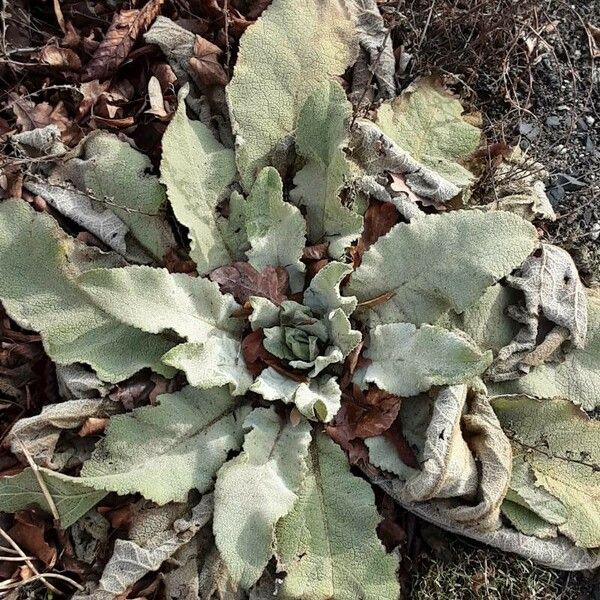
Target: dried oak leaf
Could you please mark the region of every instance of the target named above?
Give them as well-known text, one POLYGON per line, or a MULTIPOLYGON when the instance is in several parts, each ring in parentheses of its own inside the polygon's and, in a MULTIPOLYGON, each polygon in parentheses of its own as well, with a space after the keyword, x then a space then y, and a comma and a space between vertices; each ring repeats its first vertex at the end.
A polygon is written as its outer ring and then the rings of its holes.
POLYGON ((247 262, 236 262, 230 265, 217 268, 210 273, 209 278, 218 284, 223 293, 231 293, 240 304, 245 304, 251 296, 258 296, 267 298, 278 305, 285 300, 288 289, 288 276, 285 268, 268 266, 259 272, 247 262))
POLYGON ((92 57, 86 66, 82 76, 82 81, 90 81, 96 79, 104 79, 110 77, 125 60, 142 31, 148 27, 159 13, 163 0, 151 0, 140 9, 122 10, 114 15, 113 20, 104 38, 95 51, 92 57))
POLYGON ((190 71, 197 85, 202 88, 208 86, 219 85, 224 86, 228 83, 229 78, 225 70, 218 60, 223 51, 217 46, 199 35, 196 35, 193 50, 193 55, 190 59, 189 64, 190 71))
POLYGON ((46 46, 38 53, 38 59, 42 65, 48 66, 61 71, 70 71, 77 72, 81 70, 82 66, 79 56, 72 50, 68 48, 62 48, 54 46, 46 46))

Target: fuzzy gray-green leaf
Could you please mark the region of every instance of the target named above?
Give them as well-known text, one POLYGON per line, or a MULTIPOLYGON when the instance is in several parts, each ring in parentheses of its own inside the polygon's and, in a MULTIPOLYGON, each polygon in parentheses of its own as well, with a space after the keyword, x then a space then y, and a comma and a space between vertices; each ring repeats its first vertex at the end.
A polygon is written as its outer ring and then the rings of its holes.
POLYGON ((242 36, 233 78, 226 89, 233 128, 237 138, 236 158, 244 187, 249 189, 261 168, 269 164, 269 157, 279 142, 296 129, 300 109, 307 97, 329 78, 343 73, 356 57, 358 48, 354 23, 343 0, 302 0, 296 3, 285 0, 275 0, 264 13, 242 36))
POLYGON ((191 257, 196 263, 199 274, 205 274, 216 268, 231 263, 232 259, 227 242, 219 226, 219 221, 216 210, 218 202, 224 197, 227 187, 235 177, 234 153, 220 144, 206 125, 199 121, 192 121, 187 118, 184 99, 188 91, 184 88, 179 96, 179 107, 163 138, 163 152, 161 164, 161 180, 167 188, 167 195, 178 221, 188 228, 191 248, 190 253, 191 257))
POLYGON ((382 237, 365 252, 362 263, 352 275, 349 284, 344 291, 346 295, 354 295, 362 302, 387 294, 394 295, 388 301, 373 308, 370 312, 385 322, 433 323, 448 309, 460 312, 473 305, 487 288, 519 266, 535 247, 537 236, 534 226, 515 215, 505 212, 485 213, 475 210, 425 216, 410 223, 396 225, 386 236, 382 237))
POLYGON ((40 332, 48 355, 59 364, 86 363, 96 370, 101 379, 115 382, 125 379, 146 366, 165 375, 173 374, 173 370, 160 363, 160 357, 172 347, 173 343, 163 336, 149 334, 121 323, 95 305, 77 285, 76 279, 82 269, 109 262, 104 255, 79 244, 60 230, 55 220, 46 213, 37 213, 22 200, 9 200, 0 205, 0 297, 8 314, 23 327, 40 332), (86 264, 88 255, 92 259, 86 264))

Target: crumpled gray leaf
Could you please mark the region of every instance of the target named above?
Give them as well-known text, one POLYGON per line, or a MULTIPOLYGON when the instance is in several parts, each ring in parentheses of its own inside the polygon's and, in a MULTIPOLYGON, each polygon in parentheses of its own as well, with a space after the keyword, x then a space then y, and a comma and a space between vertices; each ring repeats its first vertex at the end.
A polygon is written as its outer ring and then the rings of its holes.
POLYGON ((79 191, 67 185, 58 186, 42 181, 26 180, 24 185, 27 190, 42 197, 45 201, 61 213, 94 235, 109 247, 124 256, 127 251, 125 237, 129 230, 126 224, 109 209, 95 204, 88 194, 79 191))
MULTIPOLYGON (((512 457, 510 442, 503 432, 486 396, 480 393, 468 393, 467 385, 457 385, 441 389, 434 401, 431 417, 424 436, 424 442, 418 456, 421 470, 407 469, 404 464, 393 465, 387 454, 396 452, 391 444, 375 446, 367 440, 367 444, 370 448, 370 462, 400 476, 399 480, 406 480, 397 489, 403 501, 412 503, 436 500, 440 511, 444 513, 448 522, 469 524, 481 530, 493 530, 500 526, 500 507, 510 483, 512 457)), ((412 424, 419 430, 422 426, 420 419, 408 421, 403 418, 404 437, 409 440, 420 435, 420 431, 410 431, 412 424)))
POLYGON ((393 204, 401 215, 408 221, 424 216, 426 214, 406 193, 392 193, 388 188, 386 178, 382 176, 377 177, 370 175, 361 175, 352 181, 354 188, 379 201, 393 204))
POLYGON ((536 537, 525 535, 505 526, 493 531, 482 531, 474 526, 448 521, 446 511, 435 501, 421 503, 407 502, 402 495, 402 483, 398 480, 387 480, 381 479, 373 481, 378 485, 399 504, 416 515, 450 532, 470 538, 497 548, 503 551, 514 553, 537 563, 559 570, 573 571, 594 569, 600 566, 600 553, 577 547, 564 536, 543 540, 536 537))
POLYGON ((356 105, 361 99, 369 101, 372 99, 390 99, 396 95, 395 77, 395 60, 391 38, 387 32, 384 22, 375 0, 354 0, 349 3, 350 10, 354 13, 360 48, 358 60, 354 67, 352 90, 350 97, 352 103, 356 105), (365 87, 371 84, 372 79, 377 83, 377 95, 365 91, 365 87))
POLYGON ((548 244, 543 245, 526 259, 518 274, 507 276, 507 285, 524 293, 524 306, 514 305, 508 307, 508 314, 522 326, 511 343, 500 350, 496 360, 489 370, 488 375, 492 381, 504 381, 517 378, 529 372, 531 368, 560 358, 560 351, 567 340, 573 348, 581 348, 585 346, 588 316, 586 293, 572 258, 564 249, 548 244), (541 339, 543 319, 549 321, 554 327, 541 339))
POLYGON ((351 157, 368 175, 376 176, 388 172, 405 174, 406 182, 415 194, 441 202, 446 202, 459 194, 461 190, 458 186, 452 183, 439 174, 423 165, 416 160, 407 152, 401 148, 389 137, 384 134, 379 127, 370 121, 362 119, 356 121, 352 134, 350 145, 351 157), (372 150, 377 147, 376 153, 372 150))
POLYGON ((57 158, 63 155, 68 151, 68 147, 62 143, 60 129, 54 124, 50 124, 44 127, 18 133, 14 134, 10 137, 11 141, 21 150, 25 152, 28 156, 35 157, 41 156, 57 158))
POLYGON ((6 443, 10 445, 11 451, 25 464, 26 460, 21 444, 23 444, 32 458, 38 465, 52 469, 58 468, 53 463, 54 452, 62 431, 81 427, 88 417, 95 417, 106 416, 114 412, 113 403, 98 399, 83 399, 63 402, 46 406, 39 415, 18 420, 6 437, 6 443))
MULTIPOLYGON (((202 499, 192 510, 191 518, 180 518, 173 523, 169 530, 158 534, 146 540, 144 546, 140 545, 134 541, 117 539, 113 554, 105 567, 97 590, 89 596, 79 596, 80 600, 106 600, 124 592, 147 573, 159 569, 163 562, 172 556, 181 548, 190 542, 197 532, 209 522, 212 516, 213 504, 213 494, 206 494, 202 499)), ((161 507, 161 512, 168 513, 173 507, 161 507)))
POLYGON ((242 589, 233 582, 226 565, 214 543, 207 553, 199 575, 199 593, 201 600, 243 600, 247 597, 242 589))
POLYGON ((198 593, 199 581, 198 565, 199 543, 198 536, 195 536, 190 542, 184 545, 173 555, 172 559, 178 566, 163 575, 163 579, 165 587, 165 597, 170 600, 201 600, 198 593))

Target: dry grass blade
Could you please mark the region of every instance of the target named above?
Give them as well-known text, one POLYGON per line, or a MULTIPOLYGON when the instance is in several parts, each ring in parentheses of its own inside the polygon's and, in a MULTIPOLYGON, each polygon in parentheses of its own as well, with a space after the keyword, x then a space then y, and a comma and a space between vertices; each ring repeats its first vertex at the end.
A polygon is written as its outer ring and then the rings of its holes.
POLYGON ((104 79, 110 76, 125 60, 141 32, 149 26, 156 17, 164 0, 151 0, 141 9, 124 10, 116 13, 103 41, 99 45, 86 67, 82 77, 82 81, 88 81, 96 79, 104 79))
MULTIPOLYGON (((57 594, 61 594, 61 592, 51 584, 45 580, 43 575, 41 575, 35 566, 27 557, 27 556, 16 543, 8 534, 4 529, 0 527, 0 535, 20 556, 24 560, 26 564, 34 575, 44 583, 49 590, 57 594)), ((74 584, 79 588, 78 584, 74 584)), ((12 589, 11 587, 6 589, 12 589)))
POLYGON ((37 464, 34 461, 26 447, 21 440, 17 438, 19 444, 23 453, 25 456, 30 467, 34 473, 42 492, 51 511, 52 515, 55 520, 59 520, 60 518, 56 505, 50 493, 37 464))

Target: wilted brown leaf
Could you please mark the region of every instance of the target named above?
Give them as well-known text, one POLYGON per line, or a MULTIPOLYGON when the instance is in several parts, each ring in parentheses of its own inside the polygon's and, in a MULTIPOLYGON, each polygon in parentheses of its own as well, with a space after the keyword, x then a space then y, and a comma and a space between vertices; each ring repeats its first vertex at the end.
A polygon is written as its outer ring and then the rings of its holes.
POLYGON ((29 131, 52 124, 56 125, 61 133, 61 140, 68 145, 74 145, 80 140, 83 134, 80 128, 70 117, 62 101, 61 101, 54 107, 45 101, 35 105, 30 99, 20 97, 15 94, 11 94, 11 101, 10 106, 16 117, 16 122, 21 131, 29 131))
MULTIPOLYGON (((330 425, 326 427, 326 433, 339 445, 347 452, 349 463, 360 467, 367 475, 374 477, 378 475, 378 471, 369 461, 369 454, 367 446, 362 439, 349 439, 345 431, 341 428, 330 425)), ((338 413, 338 416, 344 408, 344 406, 338 413)))
POLYGON ((164 265, 170 273, 181 273, 196 274, 196 265, 194 261, 190 260, 188 255, 184 253, 181 249, 175 247, 168 250, 163 259, 164 265))
POLYGON ((95 79, 104 79, 110 77, 125 60, 142 31, 148 27, 159 13, 160 7, 164 0, 151 0, 140 9, 124 10, 116 13, 103 41, 99 45, 87 65, 82 76, 82 81, 89 81, 95 79))
POLYGON ((278 305, 285 300, 288 289, 288 274, 282 267, 275 267, 269 266, 259 272, 247 262, 236 262, 231 265, 217 268, 209 274, 209 278, 218 284, 222 292, 231 293, 240 304, 245 304, 251 296, 258 296, 267 298, 278 305))
POLYGON ((28 553, 41 560, 47 568, 53 567, 56 562, 57 556, 57 550, 46 541, 44 535, 46 527, 45 521, 33 511, 29 510, 15 513, 15 522, 13 526, 9 531, 9 534, 18 545, 28 553))
POLYGON ((107 426, 109 422, 109 418, 88 417, 83 424, 77 434, 81 437, 85 437, 102 433, 107 426))
POLYGON ((364 242, 365 246, 365 250, 382 236, 387 234, 395 224, 399 223, 400 215, 394 206, 387 202, 381 202, 376 200, 372 200, 369 205, 364 217, 364 230, 361 238, 364 242))
POLYGON ((396 396, 375 388, 371 388, 363 396, 364 399, 360 407, 361 411, 356 413, 357 418, 354 430, 356 437, 364 438, 376 436, 389 429, 397 417, 400 407, 400 398, 396 396))
POLYGON ((110 82, 105 82, 101 83, 97 80, 94 80, 81 84, 80 91, 83 97, 78 107, 78 119, 80 120, 89 113, 96 104, 101 95, 109 89, 110 82))
POLYGON ((229 78, 223 67, 218 60, 223 51, 217 46, 199 35, 196 35, 194 43, 193 54, 189 62, 190 72, 196 83, 201 88, 214 85, 218 85, 225 86, 228 82, 229 78))
POLYGON ((61 48, 54 46, 46 46, 39 52, 38 57, 40 64, 52 67, 62 71, 72 71, 77 72, 81 70, 82 65, 79 56, 72 50, 68 48, 61 48))
POLYGON ((263 345, 264 336, 261 329, 252 332, 243 339, 241 347, 244 360, 248 369, 254 377, 257 377, 267 366, 264 359, 268 353, 263 345))

